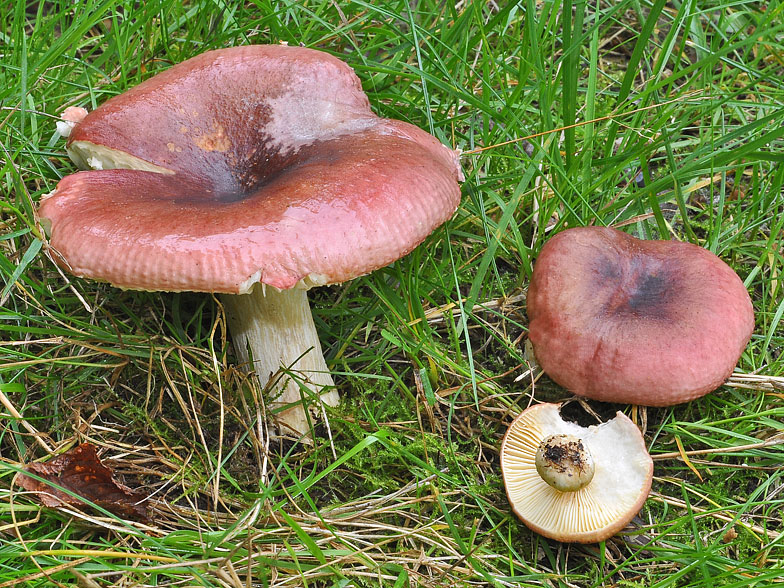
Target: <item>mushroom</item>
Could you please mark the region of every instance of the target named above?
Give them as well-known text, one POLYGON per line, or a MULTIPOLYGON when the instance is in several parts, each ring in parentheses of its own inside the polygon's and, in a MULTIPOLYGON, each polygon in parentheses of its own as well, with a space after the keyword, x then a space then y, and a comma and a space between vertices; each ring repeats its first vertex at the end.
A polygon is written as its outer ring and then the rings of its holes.
POLYGON ((306 294, 308 287, 344 282, 388 264, 407 254, 452 215, 459 202, 461 173, 456 153, 414 125, 375 116, 353 70, 334 56, 306 48, 268 45, 240 47, 207 52, 174 66, 109 101, 74 124, 67 145, 69 155, 81 167, 94 169, 67 176, 42 201, 38 213, 49 240, 51 256, 74 275, 102 280, 125 289, 220 292, 239 359, 252 362, 263 387, 281 367, 287 376, 272 386, 280 425, 300 436, 310 430, 300 399, 308 390, 321 395, 325 404, 336 405, 338 398, 314 326, 306 294))
POLYGON ((602 401, 664 406, 688 401, 716 389, 728 378, 751 336, 754 326, 753 308, 748 292, 737 274, 714 254, 694 244, 672 241, 641 240, 611 228, 585 227, 565 230, 546 242, 536 262, 528 292, 529 335, 537 362, 552 379, 575 394, 602 401))
POLYGON ((72 130, 77 123, 87 116, 88 112, 85 108, 69 106, 70 107, 65 108, 56 124, 57 133, 61 136, 65 138, 69 137, 72 130))
POLYGON ((513 421, 502 442, 500 459, 503 479, 512 510, 529 528, 546 537, 564 542, 591 543, 602 541, 617 533, 639 512, 650 491, 653 471, 653 461, 648 453, 641 433, 631 420, 619 411, 612 420, 585 428, 573 422, 564 421, 559 412, 560 405, 545 403, 527 408, 513 421))

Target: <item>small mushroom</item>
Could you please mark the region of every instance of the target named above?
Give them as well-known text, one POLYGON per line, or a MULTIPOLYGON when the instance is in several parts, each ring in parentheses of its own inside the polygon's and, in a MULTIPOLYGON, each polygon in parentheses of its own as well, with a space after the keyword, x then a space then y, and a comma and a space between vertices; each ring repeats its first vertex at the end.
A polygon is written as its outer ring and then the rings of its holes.
POLYGON ((526 408, 512 423, 503 440, 501 448, 501 468, 508 498, 513 511, 529 528, 546 537, 564 542, 591 543, 605 540, 624 528, 640 510, 650 491, 654 464, 647 451, 643 437, 636 425, 621 412, 607 422, 585 428, 575 423, 564 421, 559 412, 560 405, 545 403, 526 408))
POLYGON ((674 241, 640 240, 613 228, 585 227, 565 230, 551 238, 543 247, 534 268, 527 299, 529 333, 536 359, 544 371, 556 382, 576 394, 601 401, 663 406, 689 401, 716 389, 728 378, 751 337, 755 318, 749 294, 737 274, 715 255, 697 245, 674 241))
POLYGON ((77 107, 69 106, 61 113, 60 120, 56 122, 57 133, 61 136, 66 138, 69 137, 71 132, 75 125, 88 115, 88 111, 81 107, 77 107))
MULTIPOLYGON (((90 170, 65 177, 40 204, 39 216, 48 236, 52 257, 72 273, 130 289, 221 293, 237 353, 244 363, 252 360, 263 387, 281 367, 300 373, 307 388, 333 406, 339 400, 316 333, 306 295, 309 287, 347 281, 386 265, 409 253, 453 213, 459 203, 461 175, 457 154, 414 125, 375 116, 353 70, 338 59, 320 51, 276 45, 260 45, 210 51, 179 64, 112 99, 74 124, 66 147, 75 163, 90 170)), ((299 384, 286 376, 275 388, 279 424, 299 436, 309 431, 299 384)))

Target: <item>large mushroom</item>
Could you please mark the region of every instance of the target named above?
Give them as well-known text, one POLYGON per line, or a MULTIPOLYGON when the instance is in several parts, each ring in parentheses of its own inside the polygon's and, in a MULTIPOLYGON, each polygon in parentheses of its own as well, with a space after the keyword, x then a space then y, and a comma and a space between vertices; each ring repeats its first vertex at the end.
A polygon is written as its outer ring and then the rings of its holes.
POLYGON ((563 542, 592 543, 605 540, 624 528, 640 510, 650 491, 653 472, 653 461, 648 453, 641 432, 631 420, 619 411, 612 420, 587 427, 563 420, 559 411, 560 405, 545 403, 527 408, 514 420, 503 439, 500 455, 502 473, 508 498, 513 511, 528 527, 542 535, 563 542))
POLYGON ((537 361, 552 379, 574 393, 597 400, 656 406, 672 405, 696 398, 716 389, 728 378, 749 340, 755 324, 751 300, 742 281, 731 268, 711 252, 693 244, 674 241, 641 240, 612 228, 585 227, 565 230, 546 242, 536 262, 528 293, 529 334, 537 361))
POLYGON ((301 401, 303 391, 323 392, 322 401, 333 406, 338 398, 317 337, 305 291, 313 286, 344 282, 388 264, 410 252, 453 213, 459 202, 461 173, 456 153, 414 125, 375 116, 353 70, 335 57, 316 50, 278 45, 241 47, 207 52, 177 65, 110 100, 72 126, 67 146, 69 155, 81 167, 95 169, 67 176, 42 200, 39 212, 53 258, 75 275, 104 281, 126 289, 215 292, 222 294, 237 355, 245 362, 252 360, 262 386, 282 367, 300 376, 284 378, 274 387, 279 424, 300 436, 309 429, 301 401))

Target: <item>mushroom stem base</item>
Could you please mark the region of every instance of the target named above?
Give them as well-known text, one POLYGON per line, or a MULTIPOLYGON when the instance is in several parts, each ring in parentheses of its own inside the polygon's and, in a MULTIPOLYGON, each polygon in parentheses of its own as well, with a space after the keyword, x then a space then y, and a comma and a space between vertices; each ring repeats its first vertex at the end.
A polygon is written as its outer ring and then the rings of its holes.
POLYGON ((233 295, 222 295, 221 299, 225 307, 231 334, 238 359, 247 366, 253 365, 262 388, 267 388, 272 378, 276 381, 267 389, 273 399, 269 407, 277 412, 276 419, 281 429, 294 433, 306 441, 310 439, 308 421, 303 402, 309 395, 309 391, 319 394, 322 402, 331 406, 337 405, 339 397, 324 359, 305 290, 295 289, 281 291, 257 285, 249 294, 233 295))

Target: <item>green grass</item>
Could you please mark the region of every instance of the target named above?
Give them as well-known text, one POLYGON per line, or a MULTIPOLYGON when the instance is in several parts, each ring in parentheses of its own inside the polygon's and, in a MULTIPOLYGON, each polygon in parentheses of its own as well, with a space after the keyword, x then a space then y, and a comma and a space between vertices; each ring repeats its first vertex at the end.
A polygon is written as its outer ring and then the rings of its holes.
POLYGON ((470 2, 226 2, 28 1, 0 2, 0 388, 6 400, 0 414, 0 586, 377 586, 440 585, 678 587, 687 586, 768 587, 784 574, 782 435, 784 416, 784 261, 784 4, 777 2, 470 2), (74 169, 54 131, 57 115, 69 104, 92 108, 163 69, 210 48, 281 41, 319 48, 339 56, 356 69, 376 113, 412 122, 464 152, 463 202, 455 216, 408 257, 367 277, 310 292, 317 326, 344 401, 329 414, 331 436, 319 425, 313 448, 268 438, 258 391, 235 366, 217 300, 205 295, 128 292, 61 274, 47 256, 34 213, 38 199, 74 169), (565 400, 570 395, 546 379, 515 378, 526 370, 524 294, 536 255, 552 230, 583 224, 616 225, 640 237, 689 240, 715 252, 739 273, 752 295, 758 321, 753 338, 738 364, 743 376, 700 400, 672 408, 640 409, 589 404, 605 417, 618 408, 637 417, 656 462, 652 494, 631 529, 601 545, 572 546, 542 539, 517 522, 506 501, 498 464, 498 445, 511 419, 532 401, 565 400), (96 443, 126 484, 153 494, 154 516, 149 526, 44 509, 11 482, 20 464, 87 439, 96 443), (227 412, 221 464, 216 462, 221 393, 227 412), (690 465, 677 456, 678 443, 690 452, 690 465))

